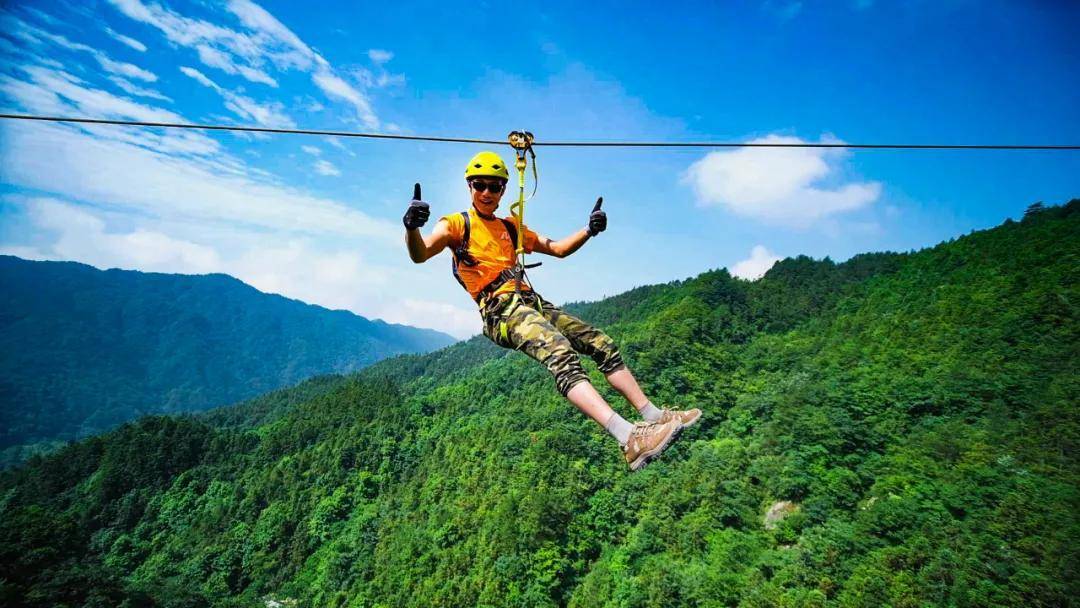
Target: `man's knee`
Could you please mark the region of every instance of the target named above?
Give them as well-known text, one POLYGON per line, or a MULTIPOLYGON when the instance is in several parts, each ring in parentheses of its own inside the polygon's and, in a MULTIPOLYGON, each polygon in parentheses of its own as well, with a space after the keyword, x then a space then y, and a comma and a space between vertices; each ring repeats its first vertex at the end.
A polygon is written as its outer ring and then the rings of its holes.
POLYGON ((545 362, 549 370, 553 374, 557 389, 565 398, 571 388, 576 385, 587 380, 587 375, 577 356, 571 353, 571 356, 561 357, 552 357, 555 361, 545 362))
POLYGON ((571 338, 576 348, 582 353, 591 357, 596 363, 601 372, 608 374, 625 366, 614 340, 603 331, 575 317, 568 315, 557 309, 553 308, 546 312, 552 323, 557 325, 567 336, 571 338))
POLYGON ((625 364, 615 343, 607 334, 601 331, 597 330, 588 342, 592 348, 591 356, 596 363, 600 371, 606 375, 625 367, 625 364))
POLYGON ((557 389, 565 397, 571 387, 588 379, 570 340, 551 325, 538 318, 519 324, 516 328, 515 337, 521 350, 544 365, 554 377, 557 389))

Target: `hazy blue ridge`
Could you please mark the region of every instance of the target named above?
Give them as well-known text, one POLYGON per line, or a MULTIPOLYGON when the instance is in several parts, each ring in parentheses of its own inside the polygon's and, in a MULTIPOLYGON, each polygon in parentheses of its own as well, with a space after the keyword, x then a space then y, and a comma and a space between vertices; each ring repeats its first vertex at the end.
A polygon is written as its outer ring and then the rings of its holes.
POLYGON ((102 432, 141 415, 198 411, 229 404, 287 386, 319 374, 352 372, 397 353, 428 352, 456 341, 441 332, 370 320, 346 311, 328 309, 260 291, 228 275, 177 275, 112 269, 104 271, 74 262, 29 261, 10 256, 0 256, 0 423, 0 444, 6 465, 23 459, 27 451, 102 432))

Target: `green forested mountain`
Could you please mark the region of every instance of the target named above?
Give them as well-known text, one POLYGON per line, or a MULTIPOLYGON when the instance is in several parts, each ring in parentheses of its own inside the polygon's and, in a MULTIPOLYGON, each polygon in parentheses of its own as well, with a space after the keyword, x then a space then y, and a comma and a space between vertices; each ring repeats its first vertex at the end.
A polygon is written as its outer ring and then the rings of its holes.
MULTIPOLYGON (((723 270, 568 308, 609 330, 655 403, 704 409, 705 416, 652 465, 629 474, 614 441, 558 395, 546 370, 519 353, 500 350, 479 337, 429 354, 390 358, 349 376, 323 376, 233 407, 195 415, 146 417, 1 475, 0 485, 0 604, 70 606, 303 606, 804 606, 1072 606, 1080 603, 1080 470, 1078 466, 1080 199, 918 252, 859 256, 841 264, 801 258, 782 261, 757 283, 733 279, 723 270)), ((632 411, 590 366, 595 381, 625 416, 632 411)))
POLYGON ((454 342, 452 337, 437 332, 370 320, 345 311, 336 311, 261 292, 227 275, 188 276, 116 270, 101 271, 79 263, 29 261, 9 256, 0 258, 0 467, 23 461, 32 452, 53 449, 69 440, 103 432, 142 415, 197 411, 240 401, 318 374, 352 372, 385 357, 408 352, 427 352, 454 342))

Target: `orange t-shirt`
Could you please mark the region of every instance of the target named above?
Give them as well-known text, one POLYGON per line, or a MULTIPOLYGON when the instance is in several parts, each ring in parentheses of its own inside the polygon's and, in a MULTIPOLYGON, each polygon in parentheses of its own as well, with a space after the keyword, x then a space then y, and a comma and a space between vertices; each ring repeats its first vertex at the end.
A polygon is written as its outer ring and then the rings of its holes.
MULTIPOLYGON (((461 263, 457 264, 457 272, 470 295, 475 300, 481 289, 495 279, 502 270, 514 267, 516 243, 511 242, 511 237, 502 221, 498 218, 484 219, 476 211, 473 206, 468 211, 470 218, 469 252, 476 261, 477 265, 471 266, 461 263)), ((448 222, 452 248, 459 247, 464 236, 465 220, 459 212, 439 218, 448 222)), ((531 253, 537 241, 537 234, 523 225, 523 245, 526 252, 531 253)), ((515 281, 508 281, 495 291, 493 295, 514 292, 515 281)), ((523 282, 522 289, 527 290, 528 286, 523 282)), ((513 218, 508 216, 507 220, 513 223, 513 218)))

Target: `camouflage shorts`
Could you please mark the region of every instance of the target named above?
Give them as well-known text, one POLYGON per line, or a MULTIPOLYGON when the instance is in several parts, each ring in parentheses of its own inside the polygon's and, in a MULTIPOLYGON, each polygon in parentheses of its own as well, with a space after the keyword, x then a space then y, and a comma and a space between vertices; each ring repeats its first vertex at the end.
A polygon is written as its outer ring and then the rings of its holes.
POLYGON ((484 335, 500 346, 522 351, 543 364, 554 376, 557 390, 565 396, 572 386, 588 379, 576 353, 586 354, 596 362, 601 372, 607 374, 624 367, 621 356, 612 339, 603 332, 568 314, 531 292, 525 292, 517 306, 509 307, 513 294, 502 294, 485 306, 481 313, 484 323, 484 335), (539 311, 536 305, 539 300, 541 307, 539 311))

